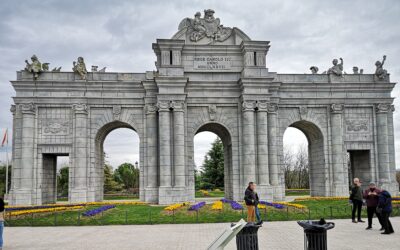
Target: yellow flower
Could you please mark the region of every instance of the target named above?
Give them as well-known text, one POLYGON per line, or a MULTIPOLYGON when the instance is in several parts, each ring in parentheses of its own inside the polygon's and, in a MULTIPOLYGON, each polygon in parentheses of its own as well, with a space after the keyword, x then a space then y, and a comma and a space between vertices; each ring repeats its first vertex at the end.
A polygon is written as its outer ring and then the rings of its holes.
POLYGON ((342 200, 346 200, 350 199, 346 196, 338 196, 336 197, 306 197, 296 198, 295 201, 334 201, 342 200))
POLYGON ((164 208, 164 210, 171 211, 173 211, 189 204, 188 202, 183 202, 185 203, 181 203, 173 204, 164 208))
POLYGON ((262 204, 258 204, 258 208, 261 209, 265 209, 266 207, 266 205, 262 204))
POLYGON ((223 205, 222 201, 215 201, 212 205, 211 209, 214 210, 222 210, 223 206, 223 205))
POLYGON ((68 207, 59 207, 40 209, 34 209, 30 210, 14 211, 9 213, 10 216, 14 216, 31 214, 42 213, 51 212, 62 211, 66 211, 79 209, 83 209, 85 207, 81 206, 72 206, 68 207))
POLYGON ((307 208, 306 206, 300 204, 285 202, 274 202, 274 203, 283 205, 293 207, 300 209, 307 208))

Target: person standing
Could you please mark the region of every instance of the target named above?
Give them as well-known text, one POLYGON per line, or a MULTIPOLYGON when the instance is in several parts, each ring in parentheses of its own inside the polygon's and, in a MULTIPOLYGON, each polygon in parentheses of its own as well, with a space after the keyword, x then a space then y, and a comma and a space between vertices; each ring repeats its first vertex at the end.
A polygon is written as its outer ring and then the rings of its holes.
POLYGON ((375 213, 378 220, 382 227, 381 217, 379 213, 377 213, 376 209, 378 205, 379 199, 378 195, 381 193, 381 190, 376 187, 375 183, 370 182, 372 183, 369 184, 369 188, 365 190, 363 196, 366 201, 367 209, 368 222, 368 226, 366 230, 372 229, 372 221, 375 213))
POLYGON ((363 196, 362 192, 361 183, 359 179, 358 178, 354 178, 353 182, 354 184, 351 190, 350 195, 350 200, 351 200, 353 204, 352 213, 352 222, 355 223, 359 222, 363 223, 364 222, 361 218, 361 212, 363 201, 363 196), (355 219, 355 215, 357 211, 357 222, 355 219))
POLYGON ((2 197, 0 197, 0 250, 2 250, 3 246, 3 237, 4 221, 4 217, 5 205, 4 201, 2 197))
POLYGON ((394 231, 391 223, 389 219, 390 215, 392 211, 392 198, 389 192, 385 190, 383 190, 379 195, 378 200, 379 198, 378 205, 378 210, 381 214, 381 219, 384 230, 385 231, 380 234, 390 234, 394 233, 394 231))
POLYGON ((257 215, 257 224, 262 224, 262 223, 258 209, 259 199, 258 195, 255 190, 257 185, 253 182, 249 182, 248 186, 245 192, 245 196, 244 198, 247 208, 248 215, 247 218, 247 222, 255 222, 257 215))

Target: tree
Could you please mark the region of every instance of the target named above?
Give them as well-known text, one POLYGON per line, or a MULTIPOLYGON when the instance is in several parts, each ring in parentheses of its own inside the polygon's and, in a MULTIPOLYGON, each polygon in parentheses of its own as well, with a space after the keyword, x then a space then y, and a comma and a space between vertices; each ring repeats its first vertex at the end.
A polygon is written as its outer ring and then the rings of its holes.
MULTIPOLYGON (((0 194, 4 194, 5 193, 5 189, 6 173, 6 165, 2 165, 4 166, 0 166, 0 194)), ((9 164, 8 175, 8 190, 10 190, 11 184, 11 176, 12 168, 9 164)))
POLYGON ((224 154, 223 143, 218 137, 212 144, 212 148, 210 149, 205 157, 204 162, 201 169, 202 170, 201 177, 201 188, 210 189, 224 187, 224 154))
POLYGON ((57 175, 57 190, 58 196, 59 196, 63 197, 68 196, 68 192, 69 176, 69 170, 68 166, 63 166, 59 171, 57 175))
POLYGON ((285 184, 286 188, 309 188, 309 166, 307 148, 305 145, 302 145, 297 152, 293 152, 290 150, 284 147, 283 158, 283 170, 285 178, 285 184))
POLYGON ((122 187, 121 184, 117 183, 114 179, 113 170, 111 166, 107 164, 105 164, 104 167, 104 193, 106 193, 114 191, 121 191, 122 187))
POLYGON ((114 180, 118 183, 123 184, 124 188, 128 190, 132 190, 140 188, 139 187, 139 169, 134 166, 133 164, 129 163, 122 163, 114 172, 114 180))

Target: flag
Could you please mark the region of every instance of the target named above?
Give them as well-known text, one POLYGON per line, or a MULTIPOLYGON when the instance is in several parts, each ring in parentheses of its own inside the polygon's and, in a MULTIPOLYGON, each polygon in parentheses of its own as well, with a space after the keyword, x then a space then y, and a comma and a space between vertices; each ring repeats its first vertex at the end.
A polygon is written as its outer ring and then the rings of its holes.
POLYGON ((3 146, 8 145, 8 130, 7 128, 4 132, 3 138, 1 143, 1 147, 5 147, 3 146))

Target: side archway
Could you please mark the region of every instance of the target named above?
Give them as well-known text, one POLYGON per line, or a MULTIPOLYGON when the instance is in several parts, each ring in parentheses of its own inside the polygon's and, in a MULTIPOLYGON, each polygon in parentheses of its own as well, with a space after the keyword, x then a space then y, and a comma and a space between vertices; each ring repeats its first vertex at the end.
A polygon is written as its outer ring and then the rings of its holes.
POLYGON ((299 130, 304 134, 307 139, 308 143, 308 159, 309 169, 310 191, 311 196, 326 196, 328 192, 327 187, 329 172, 326 166, 325 145, 323 133, 319 127, 313 123, 309 121, 304 120, 300 120, 292 123, 288 126, 295 128, 299 130))

